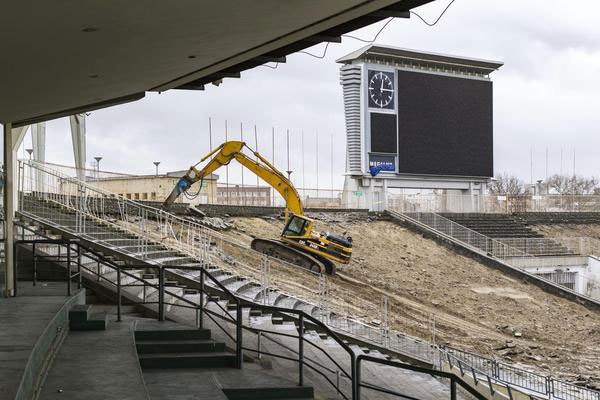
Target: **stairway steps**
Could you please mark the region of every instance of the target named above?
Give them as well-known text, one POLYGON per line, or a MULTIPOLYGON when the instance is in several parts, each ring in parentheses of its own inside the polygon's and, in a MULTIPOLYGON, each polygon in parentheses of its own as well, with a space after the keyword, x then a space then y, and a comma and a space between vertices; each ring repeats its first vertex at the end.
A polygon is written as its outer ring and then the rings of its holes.
POLYGON ((171 329, 169 330, 135 330, 135 336, 136 340, 190 340, 211 339, 211 332, 207 329, 171 329))
POLYGON ((108 313, 104 312, 92 316, 85 321, 77 321, 69 320, 69 326, 70 330, 75 331, 79 331, 106 330, 108 323, 108 313))
POLYGON ((195 353, 187 352, 185 353, 154 353, 138 354, 140 365, 144 368, 233 368, 236 364, 236 355, 228 352, 201 352, 195 353))
POLYGON ((158 353, 188 353, 211 352, 225 352, 225 344, 211 339, 200 339, 196 340, 136 340, 136 347, 139 354, 158 353))
POLYGON ((279 399, 314 399, 314 391, 313 387, 305 386, 292 386, 288 387, 278 387, 250 388, 246 387, 242 388, 222 388, 223 391, 229 400, 239 400, 262 399, 276 400, 279 399))
POLYGON ((82 305, 76 305, 72 307, 69 311, 69 321, 84 322, 89 319, 91 308, 91 304, 84 304, 82 305))

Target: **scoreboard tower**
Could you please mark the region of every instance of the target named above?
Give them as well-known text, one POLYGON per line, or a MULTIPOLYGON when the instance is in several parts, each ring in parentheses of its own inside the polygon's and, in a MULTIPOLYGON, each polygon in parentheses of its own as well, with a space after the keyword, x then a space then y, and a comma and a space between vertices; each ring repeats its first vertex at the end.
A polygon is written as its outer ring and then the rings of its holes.
POLYGON ((387 188, 442 189, 448 193, 476 196, 485 192, 487 184, 493 175, 493 115, 492 84, 489 75, 504 64, 500 62, 439 54, 371 44, 337 60, 342 65, 340 75, 343 89, 347 142, 345 192, 363 196, 370 210, 383 210, 387 206, 387 188))

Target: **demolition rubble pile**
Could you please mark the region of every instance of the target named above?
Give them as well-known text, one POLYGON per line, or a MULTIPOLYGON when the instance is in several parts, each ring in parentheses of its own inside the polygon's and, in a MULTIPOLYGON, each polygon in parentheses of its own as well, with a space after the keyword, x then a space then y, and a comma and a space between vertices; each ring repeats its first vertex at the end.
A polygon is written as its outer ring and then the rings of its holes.
MULTIPOLYGON (((513 363, 524 368, 594 387, 600 382, 600 354, 596 350, 600 345, 599 310, 589 309, 572 301, 548 293, 533 285, 508 276, 394 223, 363 213, 320 213, 308 215, 318 220, 316 229, 349 234, 354 239, 353 258, 348 266, 339 266, 337 276, 329 278, 329 297, 333 308, 368 322, 383 320, 382 300, 385 295, 390 305, 390 323, 394 329, 435 342, 513 363)), ((233 228, 223 232, 227 236, 249 244, 253 237, 277 238, 284 224, 279 216, 232 218, 226 222, 233 224, 233 228)))

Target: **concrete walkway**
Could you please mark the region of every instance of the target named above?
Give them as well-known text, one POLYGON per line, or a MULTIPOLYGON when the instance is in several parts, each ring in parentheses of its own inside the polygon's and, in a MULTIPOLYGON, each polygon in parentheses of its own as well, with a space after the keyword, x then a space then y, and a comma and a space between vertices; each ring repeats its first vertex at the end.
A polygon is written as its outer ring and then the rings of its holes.
MULTIPOLYGON (((52 282, 46 283, 40 282, 34 287, 31 282, 18 283, 18 297, 8 298, 0 298, 0 399, 13 399, 16 395, 28 362, 29 358, 36 343, 48 325, 69 298, 66 295, 66 282, 52 282)), ((56 332, 52 332, 55 337, 56 332)))
POLYGON ((132 327, 134 319, 124 316, 122 322, 116 322, 116 315, 109 315, 109 323, 106 331, 70 331, 60 351, 56 357, 43 386, 40 398, 46 400, 58 399, 107 400, 112 399, 145 400, 149 399, 144 384, 136 352, 132 327))

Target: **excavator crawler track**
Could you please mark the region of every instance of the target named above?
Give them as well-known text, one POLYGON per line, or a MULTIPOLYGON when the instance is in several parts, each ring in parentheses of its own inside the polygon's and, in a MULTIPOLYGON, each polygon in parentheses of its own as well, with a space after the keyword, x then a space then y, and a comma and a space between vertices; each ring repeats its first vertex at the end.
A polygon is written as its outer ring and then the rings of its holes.
POLYGON ((321 259, 297 249, 291 247, 287 244, 281 241, 275 240, 257 238, 252 241, 251 248, 264 254, 290 263, 317 273, 325 273, 331 275, 335 275, 335 264, 325 259, 321 259))

